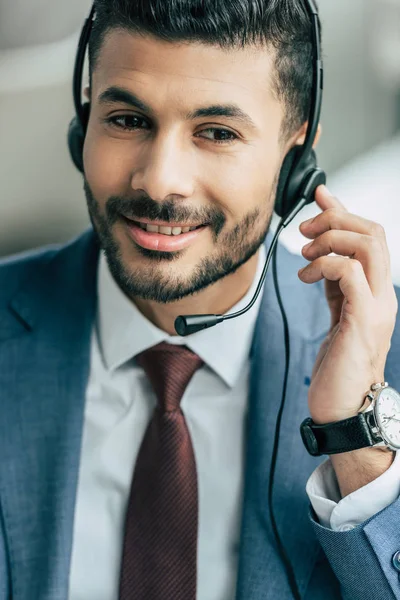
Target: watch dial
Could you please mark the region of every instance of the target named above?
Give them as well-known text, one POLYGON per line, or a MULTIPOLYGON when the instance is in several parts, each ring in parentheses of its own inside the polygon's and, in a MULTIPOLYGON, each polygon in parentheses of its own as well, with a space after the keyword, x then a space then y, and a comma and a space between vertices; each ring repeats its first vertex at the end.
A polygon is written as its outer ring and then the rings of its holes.
POLYGON ((400 395, 392 388, 388 387, 380 392, 376 402, 375 411, 378 426, 379 426, 386 440, 392 446, 400 449, 400 395))

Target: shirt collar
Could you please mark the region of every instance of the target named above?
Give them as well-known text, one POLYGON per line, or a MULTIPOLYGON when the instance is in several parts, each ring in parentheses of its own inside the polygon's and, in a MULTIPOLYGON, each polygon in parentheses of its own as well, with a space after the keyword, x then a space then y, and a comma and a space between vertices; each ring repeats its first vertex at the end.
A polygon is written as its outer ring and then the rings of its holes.
MULTIPOLYGON (((163 341, 174 344, 184 344, 203 359, 205 364, 217 373, 230 388, 234 386, 250 353, 254 330, 262 294, 252 308, 242 316, 222 322, 216 326, 185 337, 171 336, 157 327, 146 318, 121 290, 112 276, 103 252, 101 252, 99 261, 98 292, 98 306, 97 323, 100 346, 106 368, 115 370, 141 352, 163 341)), ((266 253, 264 244, 260 250, 255 278, 247 294, 229 312, 235 312, 245 307, 254 293, 263 269, 266 253)))

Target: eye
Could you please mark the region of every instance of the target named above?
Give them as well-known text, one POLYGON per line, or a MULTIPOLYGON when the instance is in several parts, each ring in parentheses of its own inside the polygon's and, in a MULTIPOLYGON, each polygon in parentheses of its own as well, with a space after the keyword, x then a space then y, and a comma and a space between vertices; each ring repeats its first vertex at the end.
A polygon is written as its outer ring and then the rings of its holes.
POLYGON ((106 123, 115 128, 120 129, 124 131, 132 131, 138 129, 148 129, 149 125, 147 121, 143 118, 135 115, 118 115, 110 117, 105 120, 106 123), (143 128, 143 124, 145 125, 143 128))
POLYGON ((238 139, 238 136, 234 133, 232 131, 219 128, 209 128, 199 132, 202 134, 212 134, 208 136, 201 135, 200 137, 205 137, 218 144, 228 144, 233 142, 238 139))

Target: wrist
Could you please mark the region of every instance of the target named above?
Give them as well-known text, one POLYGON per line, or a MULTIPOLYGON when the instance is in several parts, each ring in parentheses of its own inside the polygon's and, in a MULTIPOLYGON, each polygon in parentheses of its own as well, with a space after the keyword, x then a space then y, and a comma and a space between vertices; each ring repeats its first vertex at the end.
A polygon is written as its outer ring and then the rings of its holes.
MULTIPOLYGON (((367 384, 365 388, 358 393, 353 392, 349 392, 354 402, 352 402, 352 406, 348 408, 341 408, 339 402, 335 403, 332 402, 328 409, 321 410, 318 401, 314 407, 310 406, 310 415, 313 421, 317 425, 322 425, 339 422, 356 416, 370 406, 373 396, 371 396, 371 390, 376 386, 384 385, 382 384, 373 383, 371 386, 367 384)), ((384 377, 375 380, 384 382, 384 377)))
POLYGON ((358 415, 363 406, 364 405, 360 405, 360 410, 355 412, 351 411, 343 412, 345 411, 331 413, 327 414, 327 413, 322 414, 316 413, 310 413, 311 419, 315 425, 326 425, 340 422, 358 415))
POLYGON ((358 408, 354 409, 346 410, 335 410, 328 412, 310 411, 311 418, 316 425, 325 425, 342 421, 356 416, 366 408, 369 406, 370 402, 366 394, 363 394, 358 408))
POLYGON ((330 460, 336 475, 342 498, 367 485, 384 474, 390 468, 393 463, 396 453, 388 448, 380 447, 373 447, 371 448, 365 448, 349 452, 343 454, 331 455, 330 460))

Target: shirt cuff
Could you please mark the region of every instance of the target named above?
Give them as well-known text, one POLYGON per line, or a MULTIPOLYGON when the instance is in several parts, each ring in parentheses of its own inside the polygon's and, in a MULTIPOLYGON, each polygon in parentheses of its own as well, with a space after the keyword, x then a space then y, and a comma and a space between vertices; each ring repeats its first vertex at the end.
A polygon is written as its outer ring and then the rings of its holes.
POLYGON ((338 532, 348 531, 367 520, 397 500, 400 495, 400 452, 396 452, 395 458, 389 469, 378 478, 342 499, 334 469, 329 459, 317 467, 308 480, 306 489, 309 499, 321 525, 338 532))

